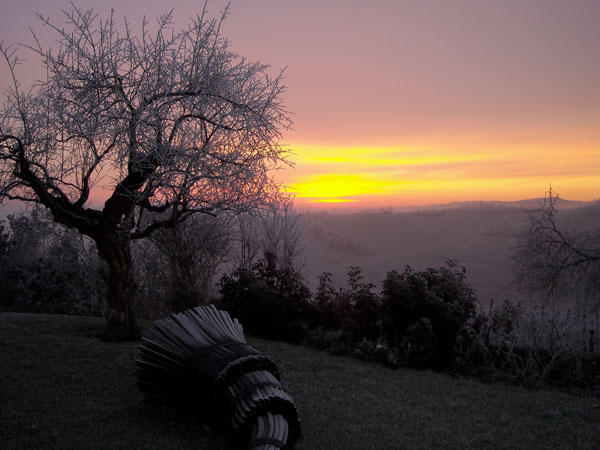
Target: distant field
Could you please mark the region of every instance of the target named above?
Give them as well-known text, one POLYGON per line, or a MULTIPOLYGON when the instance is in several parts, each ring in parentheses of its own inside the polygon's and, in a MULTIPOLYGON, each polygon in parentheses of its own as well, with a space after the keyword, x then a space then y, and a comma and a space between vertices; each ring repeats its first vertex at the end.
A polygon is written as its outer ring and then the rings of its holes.
MULTIPOLYGON (((297 403, 305 434, 296 446, 297 450, 437 449, 597 449, 600 442, 600 399, 575 397, 560 393, 527 390, 498 384, 489 385, 429 372, 393 370, 347 358, 334 356, 308 348, 251 338, 251 344, 274 358, 282 373, 284 384, 297 403)), ((97 318, 8 313, 0 313, 0 435, 3 449, 230 449, 227 438, 176 412, 156 409, 145 404, 135 385, 134 366, 136 343, 102 343, 97 338, 104 322, 97 318)))
MULTIPOLYGON (((517 237, 525 226, 529 211, 516 208, 471 208, 460 209, 426 210, 419 212, 386 214, 375 212, 344 214, 310 213, 305 215, 306 231, 305 249, 306 253, 305 275, 312 289, 317 286, 317 276, 324 271, 331 272, 338 287, 346 283, 347 266, 360 266, 367 281, 375 284, 379 290, 382 282, 389 270, 403 271, 407 264, 418 270, 428 267, 440 267, 449 259, 456 259, 469 270, 468 280, 475 289, 484 307, 488 307, 491 297, 497 302, 507 298, 517 301, 525 298, 514 283, 510 257, 517 242, 517 237)), ((594 205, 559 212, 559 221, 573 231, 600 227, 600 205, 594 205)))

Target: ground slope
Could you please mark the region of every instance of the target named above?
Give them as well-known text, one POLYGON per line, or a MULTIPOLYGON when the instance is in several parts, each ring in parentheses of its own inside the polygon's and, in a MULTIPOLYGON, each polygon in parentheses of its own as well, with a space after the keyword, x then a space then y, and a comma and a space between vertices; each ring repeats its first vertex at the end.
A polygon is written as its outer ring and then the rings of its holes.
MULTIPOLYGON (((251 343, 274 358, 282 372, 284 384, 297 403, 303 424, 304 436, 296 446, 297 450, 433 449, 596 449, 600 439, 600 400, 544 391, 534 391, 502 385, 489 385, 429 372, 394 370, 289 344, 251 339, 251 343)), ((137 343, 103 343, 97 339, 103 325, 102 319, 93 318, 9 313, 0 313, 0 406, 0 434, 5 449, 228 449, 227 438, 175 412, 146 405, 135 387, 134 364, 137 343)))

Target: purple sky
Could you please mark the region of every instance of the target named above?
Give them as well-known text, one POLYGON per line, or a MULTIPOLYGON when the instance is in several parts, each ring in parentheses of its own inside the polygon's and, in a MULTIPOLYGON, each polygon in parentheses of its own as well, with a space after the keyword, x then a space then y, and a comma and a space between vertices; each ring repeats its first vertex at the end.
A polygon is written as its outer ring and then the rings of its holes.
MULTIPOLYGON (((426 155, 478 153, 492 156, 490 166, 477 166, 485 178, 516 179, 525 169, 541 176, 533 182, 514 185, 514 196, 542 196, 548 182, 560 182, 567 197, 589 199, 598 197, 600 162, 600 0, 408 0, 334 1, 232 0, 230 15, 223 29, 236 53, 271 65, 274 71, 285 67, 288 90, 283 98, 294 119, 294 131, 285 134, 285 142, 299 149, 298 167, 289 182, 300 187, 310 175, 335 173, 335 166, 320 166, 303 154, 304 148, 360 147, 371 153, 371 147, 420 149, 426 155)), ((34 11, 61 20, 59 8, 69 8, 69 3, 61 0, 0 0, 0 39, 7 43, 31 42, 28 25, 39 27, 34 11)), ((190 16, 201 9, 203 1, 120 0, 114 4, 118 17, 125 15, 134 23, 144 14, 151 19, 173 7, 177 25, 184 26, 190 16)), ((111 6, 99 6, 99 1, 76 1, 81 8, 93 7, 103 15, 111 6)), ((227 1, 209 0, 209 11, 216 16, 227 1)), ((6 70, 0 67, 0 87, 6 87, 6 70)), ((501 199, 506 188, 499 186, 495 198, 501 199)), ((398 204, 412 200, 398 197, 398 204)), ((455 197, 465 194, 456 190, 455 197)))

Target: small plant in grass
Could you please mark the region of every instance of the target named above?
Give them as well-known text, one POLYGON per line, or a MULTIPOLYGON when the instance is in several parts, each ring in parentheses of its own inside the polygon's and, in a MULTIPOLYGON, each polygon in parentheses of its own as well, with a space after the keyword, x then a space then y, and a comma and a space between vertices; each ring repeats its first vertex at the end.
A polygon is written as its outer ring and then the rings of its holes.
POLYGON ((308 329, 304 339, 304 343, 309 346, 317 349, 326 351, 330 353, 342 355, 350 355, 353 351, 353 345, 351 341, 351 336, 346 332, 340 329, 335 330, 325 329, 321 327, 317 327, 308 329))
POLYGON ((375 341, 364 338, 355 347, 352 355, 360 359, 368 361, 380 363, 387 367, 397 368, 400 364, 399 351, 396 347, 390 347, 388 343, 384 338, 380 338, 375 341))

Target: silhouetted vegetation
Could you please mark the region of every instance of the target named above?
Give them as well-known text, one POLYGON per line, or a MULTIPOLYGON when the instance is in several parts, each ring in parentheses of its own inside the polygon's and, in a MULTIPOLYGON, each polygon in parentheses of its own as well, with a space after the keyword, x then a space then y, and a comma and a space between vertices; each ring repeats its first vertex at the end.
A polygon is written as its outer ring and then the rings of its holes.
POLYGON ((85 315, 100 315, 104 306, 104 285, 102 265, 91 242, 72 230, 68 230, 54 222, 43 208, 33 208, 30 213, 8 216, 8 230, 0 223, 0 307, 17 311, 42 312, 85 315))
POLYGON ((475 312, 477 298, 466 280, 466 269, 451 260, 447 266, 417 272, 408 266, 404 272, 390 271, 384 281, 381 296, 375 293, 373 284, 363 282, 360 267, 350 267, 348 273, 348 287, 337 290, 332 286, 330 273, 321 274, 318 290, 314 299, 316 321, 309 338, 310 345, 340 353, 351 353, 364 359, 378 361, 393 367, 404 366, 423 368, 450 369, 455 358, 455 344, 457 336, 475 312))
POLYGON ((277 258, 274 254, 267 252, 264 258, 255 263, 250 269, 240 268, 236 269, 231 276, 223 276, 220 282, 220 292, 222 296, 220 307, 224 308, 233 316, 238 318, 247 332, 256 336, 271 339, 278 339, 296 342, 301 341, 309 324, 312 313, 310 298, 310 292, 304 284, 302 276, 291 267, 278 267, 277 258))
POLYGON ((455 355, 455 341, 460 331, 475 312, 478 299, 466 279, 466 269, 453 261, 449 261, 447 266, 436 269, 431 268, 417 272, 408 267, 403 273, 389 272, 383 283, 382 314, 384 318, 383 325, 383 332, 390 344, 400 349, 405 361, 408 365, 439 368, 446 368, 452 365, 455 355))
MULTIPOLYGON (((558 388, 583 389, 597 393, 600 386, 600 356, 596 351, 594 343, 594 332, 583 329, 576 332, 576 340, 573 335, 567 340, 550 344, 546 339, 551 338, 552 330, 552 319, 539 312, 527 312, 520 306, 505 300, 501 305, 491 310, 489 314, 479 313, 469 321, 461 331, 456 342, 457 356, 455 366, 457 372, 489 381, 501 380, 536 388, 550 386, 558 388), (545 343, 535 342, 535 337, 544 339, 545 343), (573 346, 574 342, 578 340, 580 345, 573 346)), ((569 330, 565 325, 564 332, 569 330)))
MULTIPOLYGON (((336 287, 329 272, 322 273, 313 296, 291 254, 297 254, 298 233, 294 231, 294 246, 271 240, 279 226, 271 226, 276 220, 244 220, 244 237, 235 228, 236 220, 224 221, 200 216, 187 223, 185 240, 178 243, 177 230, 164 232, 134 248, 134 256, 139 259, 136 277, 139 310, 148 318, 156 318, 212 300, 239 319, 248 333, 259 337, 305 344, 320 349, 394 367, 407 367, 447 371, 490 381, 501 380, 533 387, 549 386, 590 390, 600 385, 600 364, 595 328, 580 327, 567 312, 545 307, 528 308, 506 301, 485 312, 477 309, 480 302, 468 281, 466 268, 451 260, 443 267, 417 270, 407 266, 404 271, 390 271, 383 281, 381 290, 364 280, 360 266, 348 267, 346 286, 336 287), (222 274, 217 291, 207 290, 219 269, 222 274), (238 269, 228 271, 223 262, 237 263, 238 269), (196 283, 186 283, 191 276, 196 283)), ((8 226, 0 231, 0 284, 2 294, 0 305, 4 310, 98 315, 104 312, 102 264, 93 250, 92 242, 55 224, 44 209, 37 209, 9 217, 8 226)))
MULTIPOLYGON (((347 287, 335 288, 329 272, 321 274, 315 295, 311 296, 298 272, 278 268, 276 259, 269 255, 250 270, 240 269, 221 280, 222 305, 241 320, 248 332, 264 338, 301 342, 319 349, 381 363, 389 367, 407 367, 447 371, 490 381, 501 380, 538 388, 544 386, 591 390, 600 385, 600 360, 591 339, 582 347, 573 348, 565 333, 564 342, 540 340, 552 333, 552 320, 536 311, 528 312, 507 300, 489 312, 477 311, 479 300, 467 280, 467 269, 453 260, 445 266, 417 271, 409 267, 402 272, 390 271, 383 282, 382 294, 376 294, 374 284, 364 282, 360 267, 348 267, 347 287)), ((585 331, 578 338, 585 338, 585 331)))

